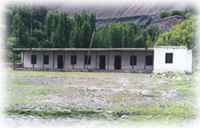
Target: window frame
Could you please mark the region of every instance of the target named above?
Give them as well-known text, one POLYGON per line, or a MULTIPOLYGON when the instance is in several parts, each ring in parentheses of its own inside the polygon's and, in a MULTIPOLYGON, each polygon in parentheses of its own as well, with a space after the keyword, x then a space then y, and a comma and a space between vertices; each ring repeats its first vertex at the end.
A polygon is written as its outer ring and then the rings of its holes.
POLYGON ((31 64, 37 64, 37 55, 31 55, 31 64))
POLYGON ((173 53, 165 53, 165 63, 168 64, 173 64, 173 53))
POLYGON ((43 59, 43 64, 46 64, 46 65, 49 64, 49 55, 45 55, 43 56, 44 59, 43 59), (47 62, 47 63, 44 63, 47 62), (46 59, 45 59, 46 58, 46 59), (47 58, 48 58, 48 59, 47 58), (47 60, 46 59, 47 59, 47 60), (46 60, 46 61, 45 61, 46 60))
POLYGON ((91 65, 91 54, 89 57, 89 62, 88 59, 88 55, 85 55, 85 59, 84 63, 86 66, 88 61, 88 65, 91 65))
POLYGON ((137 64, 137 56, 135 55, 131 55, 130 58, 130 65, 132 66, 136 66, 137 64))
POLYGON ((146 55, 146 59, 145 57, 146 61, 145 64, 148 66, 153 66, 153 55, 146 55), (150 59, 147 57, 151 57, 151 61, 147 60, 150 59))
POLYGON ((75 55, 71 55, 71 65, 76 65, 77 63, 77 56, 75 55))

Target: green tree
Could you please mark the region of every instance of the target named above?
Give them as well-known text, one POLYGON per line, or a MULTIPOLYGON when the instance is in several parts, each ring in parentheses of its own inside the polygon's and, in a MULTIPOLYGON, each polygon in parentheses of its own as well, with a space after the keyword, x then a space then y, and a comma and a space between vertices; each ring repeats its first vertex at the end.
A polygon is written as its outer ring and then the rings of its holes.
POLYGON ((194 17, 190 17, 190 18, 185 20, 180 24, 175 25, 169 32, 164 33, 161 35, 159 37, 156 43, 156 45, 160 45, 173 46, 185 46, 191 49, 193 49, 195 47, 195 43, 196 23, 196 18, 194 17))
POLYGON ((184 14, 180 11, 175 9, 173 10, 171 10, 169 14, 169 16, 178 15, 182 16, 184 14))
POLYGON ((159 15, 160 18, 164 18, 169 16, 169 12, 165 11, 161 11, 159 14, 159 15))
POLYGON ((59 18, 59 13, 56 11, 49 11, 47 14, 45 21, 45 30, 47 37, 47 38, 50 42, 52 38, 52 35, 55 31, 57 27, 59 18))

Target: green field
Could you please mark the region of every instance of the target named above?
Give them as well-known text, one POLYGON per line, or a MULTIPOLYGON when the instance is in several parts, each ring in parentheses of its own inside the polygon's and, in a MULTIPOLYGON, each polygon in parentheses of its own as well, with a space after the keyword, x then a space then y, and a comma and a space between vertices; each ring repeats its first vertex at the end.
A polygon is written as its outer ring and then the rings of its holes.
POLYGON ((98 119, 109 120, 119 120, 123 119, 131 121, 148 121, 171 122, 193 121, 196 117, 197 109, 195 105, 196 98, 195 91, 196 86, 195 79, 198 73, 193 73, 192 75, 168 73, 163 75, 151 74, 121 73, 100 73, 78 72, 53 72, 31 71, 14 71, 11 69, 6 69, 7 75, 7 79, 6 88, 8 100, 6 101, 7 105, 5 111, 7 115, 27 115, 38 116, 44 118, 80 118, 98 119))

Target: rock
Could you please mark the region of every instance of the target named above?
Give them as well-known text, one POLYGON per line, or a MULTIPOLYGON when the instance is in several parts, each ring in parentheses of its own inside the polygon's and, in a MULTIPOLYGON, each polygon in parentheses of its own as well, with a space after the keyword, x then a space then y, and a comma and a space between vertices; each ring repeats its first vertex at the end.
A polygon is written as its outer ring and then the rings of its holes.
POLYGON ((189 80, 189 79, 186 75, 184 78, 185 80, 189 80))
POLYGON ((185 74, 193 74, 191 72, 187 72, 186 70, 185 74))
POLYGON ((157 76, 157 78, 163 78, 161 76, 157 76))
POLYGON ((165 108, 165 105, 164 104, 160 104, 160 106, 158 107, 165 108))
POLYGON ((124 115, 130 115, 130 112, 121 111, 116 113, 119 117, 120 117, 124 115))
POLYGON ((162 74, 162 77, 165 77, 166 75, 167 74, 162 74))
POLYGON ((150 115, 146 118, 152 118, 152 115, 150 115))
POLYGON ((181 80, 183 79, 179 77, 175 79, 182 81, 181 80))
POLYGON ((140 113, 140 111, 135 111, 131 113, 134 115, 139 115, 140 113))
POLYGON ((161 75, 160 71, 159 73, 158 71, 157 75, 161 75))
POLYGON ((122 115, 121 118, 124 119, 128 119, 130 117, 126 115, 122 115))

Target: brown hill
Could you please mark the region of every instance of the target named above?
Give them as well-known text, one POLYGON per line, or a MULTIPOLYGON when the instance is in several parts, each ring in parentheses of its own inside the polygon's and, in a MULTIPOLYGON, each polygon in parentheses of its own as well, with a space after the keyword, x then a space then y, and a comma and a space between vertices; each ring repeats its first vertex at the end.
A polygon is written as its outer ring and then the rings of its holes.
POLYGON ((45 7, 46 6, 48 10, 57 10, 60 12, 68 12, 69 16, 73 16, 75 12, 76 13, 80 13, 84 8, 88 14, 89 13, 93 12, 96 13, 97 20, 98 19, 118 18, 121 17, 129 17, 141 15, 158 15, 158 12, 163 10, 164 11, 169 11, 173 9, 183 10, 188 7, 192 4, 185 1, 179 2, 173 1, 175 2, 154 2, 150 1, 146 2, 132 1, 108 1, 102 0, 99 2, 90 2, 82 0, 74 0, 72 1, 67 1, 67 2, 52 4, 54 3, 45 3, 45 7))

